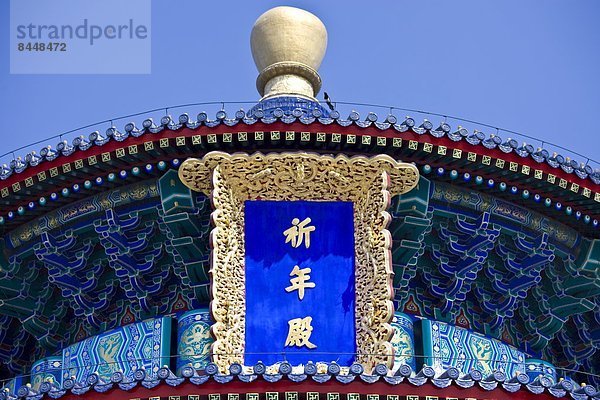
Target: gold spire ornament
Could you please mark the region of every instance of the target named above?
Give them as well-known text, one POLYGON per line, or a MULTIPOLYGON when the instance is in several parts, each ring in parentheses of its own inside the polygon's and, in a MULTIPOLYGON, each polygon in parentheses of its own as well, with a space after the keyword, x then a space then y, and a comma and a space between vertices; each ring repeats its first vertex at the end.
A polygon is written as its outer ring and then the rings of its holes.
POLYGON ((253 57, 259 73, 256 84, 262 100, 278 96, 289 95, 304 97, 310 100, 316 101, 315 97, 321 87, 321 79, 317 71, 324 57, 327 45, 327 31, 321 20, 314 15, 304 10, 292 7, 280 6, 269 10, 260 16, 254 24, 251 34, 251 48, 253 57))

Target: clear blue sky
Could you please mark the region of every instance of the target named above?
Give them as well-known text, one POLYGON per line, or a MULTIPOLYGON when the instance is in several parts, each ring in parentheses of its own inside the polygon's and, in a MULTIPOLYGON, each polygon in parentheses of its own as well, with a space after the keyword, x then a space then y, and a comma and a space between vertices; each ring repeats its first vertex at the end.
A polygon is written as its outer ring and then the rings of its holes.
MULTIPOLYGON (((476 120, 518 131, 556 143, 599 160, 600 136, 597 118, 600 110, 600 0, 514 0, 492 1, 471 0, 385 1, 242 1, 152 0, 152 62, 150 75, 9 75, 9 1, 0 0, 0 117, 3 124, 1 153, 34 141, 100 120, 168 105, 217 100, 233 101, 259 99, 254 85, 257 73, 250 53, 249 34, 254 21, 263 12, 276 5, 298 6, 314 13, 324 21, 329 33, 328 50, 320 71, 326 89, 334 100, 375 103, 427 110, 476 120)), ((136 60, 107 60, 105 62, 132 62, 136 60)), ((188 111, 199 112, 203 106, 188 111)), ((122 128, 126 120, 116 124, 122 128)), ((133 121, 141 123, 142 116, 133 121)))

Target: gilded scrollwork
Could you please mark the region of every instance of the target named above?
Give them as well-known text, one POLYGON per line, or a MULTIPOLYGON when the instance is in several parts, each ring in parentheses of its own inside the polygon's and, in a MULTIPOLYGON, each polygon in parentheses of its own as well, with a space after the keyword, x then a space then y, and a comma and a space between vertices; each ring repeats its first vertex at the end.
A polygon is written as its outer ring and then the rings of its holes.
POLYGON ((390 342, 393 331, 390 323, 393 316, 393 301, 391 254, 391 236, 387 228, 391 217, 386 211, 392 195, 408 192, 418 183, 418 171, 413 165, 398 162, 386 155, 371 157, 329 156, 305 153, 249 154, 229 154, 221 152, 210 152, 201 159, 188 159, 179 168, 179 177, 189 188, 211 195, 214 207, 212 218, 214 226, 211 236, 213 251, 211 274, 213 280, 211 309, 215 322, 212 329, 215 340, 212 350, 214 362, 224 371, 233 363, 243 363, 245 328, 244 200, 275 200, 350 201, 354 204, 356 299, 356 331, 357 361, 369 370, 381 362, 391 367, 393 361, 393 348, 390 342))

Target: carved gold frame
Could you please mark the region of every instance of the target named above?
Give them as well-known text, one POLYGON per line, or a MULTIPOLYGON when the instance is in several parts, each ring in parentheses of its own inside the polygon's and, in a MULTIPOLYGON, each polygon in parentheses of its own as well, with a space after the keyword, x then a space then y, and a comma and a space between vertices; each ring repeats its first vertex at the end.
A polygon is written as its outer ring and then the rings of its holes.
POLYGON ((211 216, 214 226, 211 235, 212 255, 210 272, 212 279, 211 291, 212 299, 210 307, 215 322, 211 328, 215 339, 212 349, 213 360, 224 373, 232 363, 244 364, 245 332, 245 277, 244 200, 273 200, 350 201, 354 203, 355 269, 356 303, 355 307, 357 360, 370 372, 379 362, 391 366, 393 362, 393 348, 390 342, 393 330, 390 324, 393 317, 393 298, 391 254, 392 239, 387 227, 391 218, 387 211, 392 195, 406 193, 416 186, 419 174, 415 165, 398 162, 386 155, 348 157, 344 155, 331 156, 308 153, 232 154, 221 152, 210 152, 201 159, 189 158, 179 168, 179 176, 183 183, 193 190, 205 193, 212 198, 214 210, 211 216))

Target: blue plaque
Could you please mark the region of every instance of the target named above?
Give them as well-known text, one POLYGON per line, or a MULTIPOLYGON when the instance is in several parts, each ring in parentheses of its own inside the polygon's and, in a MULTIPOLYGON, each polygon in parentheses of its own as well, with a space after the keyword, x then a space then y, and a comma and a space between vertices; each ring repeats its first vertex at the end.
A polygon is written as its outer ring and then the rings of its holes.
POLYGON ((294 365, 305 364, 309 361, 335 361, 342 366, 349 366, 354 361, 356 349, 355 330, 355 289, 353 204, 349 202, 288 201, 245 201, 246 322, 245 339, 245 365, 254 365, 258 360, 270 365, 285 360, 294 365))

